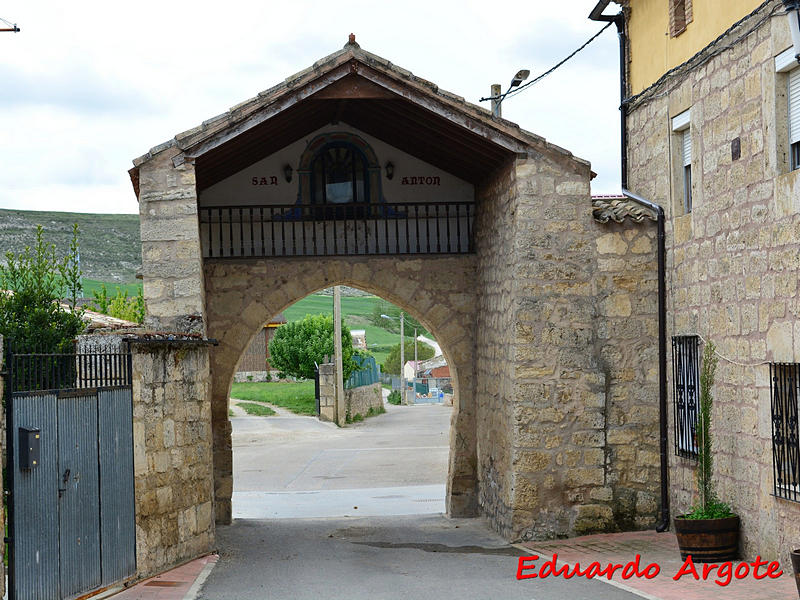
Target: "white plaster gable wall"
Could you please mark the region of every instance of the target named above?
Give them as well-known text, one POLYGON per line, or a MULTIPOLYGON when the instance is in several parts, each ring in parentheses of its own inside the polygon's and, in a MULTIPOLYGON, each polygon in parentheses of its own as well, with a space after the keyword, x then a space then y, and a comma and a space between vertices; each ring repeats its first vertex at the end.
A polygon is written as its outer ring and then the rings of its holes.
POLYGON ((199 206, 292 204, 297 201, 298 185, 297 167, 300 158, 308 143, 320 134, 334 132, 346 132, 358 135, 370 145, 376 154, 380 165, 383 195, 386 202, 423 202, 456 201, 470 202, 474 200, 474 189, 471 184, 389 145, 382 141, 345 124, 327 125, 235 174, 211 186, 199 194, 199 206), (441 185, 403 185, 403 177, 438 177, 441 185), (293 175, 291 183, 286 183, 282 170, 286 164, 292 165, 293 175), (394 163, 394 177, 389 181, 385 175, 385 166, 388 161, 394 163), (265 177, 268 185, 253 185, 253 177, 260 183, 265 177), (268 184, 273 176, 277 179, 277 185, 268 184))

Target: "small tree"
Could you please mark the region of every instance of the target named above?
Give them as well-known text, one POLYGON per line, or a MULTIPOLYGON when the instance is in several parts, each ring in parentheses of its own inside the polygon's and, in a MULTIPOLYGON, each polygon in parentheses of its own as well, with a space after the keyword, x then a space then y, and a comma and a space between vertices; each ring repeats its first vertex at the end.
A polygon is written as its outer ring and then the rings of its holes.
POLYGON ((11 252, 6 253, 6 264, 0 266, 0 306, 0 333, 19 347, 47 353, 68 352, 71 348, 71 341, 86 328, 82 318, 83 311, 77 307, 77 297, 81 287, 81 273, 78 261, 78 225, 73 226, 73 237, 68 254, 62 259, 57 258, 55 244, 47 244, 43 238, 43 227, 37 227, 35 247, 27 247, 17 255, 11 252), (68 310, 59 302, 66 298, 69 304, 68 310))
MULTIPOLYGON (((309 379, 314 377, 315 363, 322 364, 325 356, 334 357, 334 327, 333 318, 328 315, 308 315, 301 320, 286 324, 279 327, 269 345, 270 365, 283 373, 296 377, 309 379)), ((353 372, 359 368, 353 358, 354 352, 350 330, 342 323, 342 358, 344 379, 347 380, 353 372)))
MULTIPOLYGON (((400 343, 393 346, 382 367, 383 372, 396 375, 400 375, 401 371, 400 360, 400 343)), ((418 360, 423 361, 433 357, 435 352, 433 348, 425 343, 417 342, 417 356, 418 360)), ((404 357, 406 361, 414 360, 414 341, 405 341, 405 346, 404 357)))
POLYGON ((700 379, 700 394, 698 419, 695 430, 695 438, 698 450, 698 462, 696 474, 700 502, 686 517, 692 519, 711 519, 728 517, 733 514, 729 506, 725 503, 718 500, 715 491, 712 478, 713 474, 713 465, 711 423, 713 400, 712 389, 715 379, 715 374, 718 362, 715 352, 715 345, 709 340, 703 351, 700 379))
POLYGON ((89 306, 90 309, 117 318, 140 323, 144 322, 145 312, 145 305, 142 288, 139 288, 137 295, 134 297, 129 297, 127 291, 123 292, 118 286, 116 289, 116 296, 109 296, 105 284, 102 284, 101 289, 93 291, 93 301, 89 306))

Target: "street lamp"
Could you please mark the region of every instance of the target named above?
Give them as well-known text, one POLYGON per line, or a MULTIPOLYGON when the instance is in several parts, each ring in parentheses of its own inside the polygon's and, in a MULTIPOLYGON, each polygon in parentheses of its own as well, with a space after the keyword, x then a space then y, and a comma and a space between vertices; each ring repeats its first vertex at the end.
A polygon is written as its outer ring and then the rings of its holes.
POLYGON ((523 69, 518 71, 512 79, 508 88, 504 94, 501 94, 502 87, 498 84, 493 84, 491 87, 491 96, 492 100, 491 105, 493 117, 501 118, 501 104, 505 97, 513 88, 517 87, 528 78, 530 71, 526 69, 523 69))
MULTIPOLYGON (((407 403, 406 392, 406 384, 404 372, 404 322, 403 313, 401 310, 399 319, 400 321, 400 335, 401 339, 400 344, 400 367, 402 399, 404 403, 407 403)), ((381 314, 380 317, 390 320, 397 320, 397 318, 385 314, 381 314)))

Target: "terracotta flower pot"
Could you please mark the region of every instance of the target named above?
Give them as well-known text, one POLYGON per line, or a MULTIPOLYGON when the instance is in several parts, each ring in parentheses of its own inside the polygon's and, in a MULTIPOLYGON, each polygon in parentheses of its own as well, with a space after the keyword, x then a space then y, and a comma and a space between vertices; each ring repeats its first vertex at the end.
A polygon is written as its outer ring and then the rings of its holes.
POLYGON ((674 525, 682 560, 691 555, 693 562, 721 562, 735 560, 738 554, 740 521, 739 516, 716 519, 688 519, 681 516, 674 518, 674 525))

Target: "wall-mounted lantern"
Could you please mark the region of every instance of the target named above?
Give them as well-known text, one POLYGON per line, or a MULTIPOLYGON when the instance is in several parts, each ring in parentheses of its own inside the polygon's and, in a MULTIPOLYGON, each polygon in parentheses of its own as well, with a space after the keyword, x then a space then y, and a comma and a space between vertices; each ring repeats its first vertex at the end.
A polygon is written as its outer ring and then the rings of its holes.
POLYGON ((795 57, 800 63, 800 0, 782 0, 788 16, 790 30, 794 51, 795 57))
POLYGON ((388 161, 385 166, 385 170, 387 180, 392 180, 394 175, 394 166, 392 162, 388 161))
POLYGON ((290 164, 286 164, 285 166, 284 164, 283 171, 284 177, 287 183, 291 183, 293 174, 293 169, 290 164))

